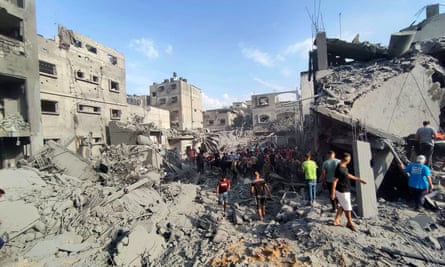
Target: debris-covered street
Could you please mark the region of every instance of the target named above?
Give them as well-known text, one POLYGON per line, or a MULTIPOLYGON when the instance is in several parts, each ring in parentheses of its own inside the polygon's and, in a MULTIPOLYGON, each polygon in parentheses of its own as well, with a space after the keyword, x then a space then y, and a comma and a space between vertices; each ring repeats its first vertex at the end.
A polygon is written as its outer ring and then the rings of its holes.
MULTIPOLYGON (((390 35, 389 46, 361 41, 359 33, 350 41, 330 37, 315 24, 307 71, 300 72, 300 88, 250 95, 250 99, 221 108, 204 110, 203 102, 210 100, 202 90, 174 72, 170 78, 144 85, 148 95, 128 95, 125 88, 125 55, 75 31, 58 24, 58 35, 50 40, 36 33, 35 1, 0 0, 0 266, 23 267, 82 266, 210 266, 215 267, 232 266, 445 266, 445 31, 445 13, 439 13, 439 4, 425 6, 426 18, 390 35), (279 99, 289 93, 295 100, 279 99)), ((254 78, 260 85, 271 83, 254 78)))

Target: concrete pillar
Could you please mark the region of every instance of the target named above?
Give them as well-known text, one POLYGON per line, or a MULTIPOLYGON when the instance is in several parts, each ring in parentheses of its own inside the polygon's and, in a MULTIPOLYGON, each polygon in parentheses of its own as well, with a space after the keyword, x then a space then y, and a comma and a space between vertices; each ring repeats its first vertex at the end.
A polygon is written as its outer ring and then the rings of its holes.
POLYGON ((354 166, 355 171, 355 175, 367 181, 367 184, 364 184, 357 182, 356 186, 357 192, 357 200, 359 208, 359 214, 361 217, 368 218, 374 217, 378 215, 376 195, 376 191, 375 187, 373 170, 370 163, 372 158, 370 145, 368 142, 358 141, 354 141, 353 144, 354 166))
POLYGON ((324 70, 328 69, 328 63, 327 48, 326 33, 324 32, 318 32, 316 36, 317 56, 317 70, 324 70))

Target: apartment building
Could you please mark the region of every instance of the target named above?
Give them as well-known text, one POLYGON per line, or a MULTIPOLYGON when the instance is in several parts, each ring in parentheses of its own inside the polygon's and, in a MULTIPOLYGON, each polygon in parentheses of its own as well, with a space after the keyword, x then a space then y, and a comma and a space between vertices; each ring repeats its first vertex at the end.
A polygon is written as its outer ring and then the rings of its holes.
POLYGON ((38 63, 40 78, 42 125, 44 141, 53 140, 60 142, 85 157, 90 157, 98 152, 98 148, 107 141, 107 128, 110 121, 127 120, 130 115, 127 111, 127 101, 125 83, 125 62, 122 54, 74 31, 59 26, 58 35, 50 40, 38 35, 38 63))
POLYGON ((231 128, 233 125, 234 120, 236 117, 236 113, 230 108, 220 108, 222 109, 217 109, 204 111, 204 128, 207 128, 213 131, 227 130, 231 128))
POLYGON ((18 159, 29 156, 38 151, 43 146, 40 119, 40 101, 39 90, 38 57, 36 42, 36 31, 35 0, 1 0, 0 5, 0 152, 0 168, 14 167, 18 159))
POLYGON ((182 130, 186 130, 203 128, 202 97, 202 93, 199 88, 191 84, 185 79, 181 77, 177 78, 176 73, 173 73, 173 78, 167 79, 160 83, 154 83, 150 87, 150 105, 153 106, 169 110, 170 114, 170 120, 171 128, 182 130))

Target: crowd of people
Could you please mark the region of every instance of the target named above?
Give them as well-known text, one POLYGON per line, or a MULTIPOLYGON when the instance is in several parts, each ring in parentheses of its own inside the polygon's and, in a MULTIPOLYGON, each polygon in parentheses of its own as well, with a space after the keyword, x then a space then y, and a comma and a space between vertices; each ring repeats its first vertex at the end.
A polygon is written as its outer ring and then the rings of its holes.
MULTIPOLYGON (((233 183, 237 183, 240 177, 251 179, 250 194, 255 197, 257 205, 256 209, 259 220, 263 220, 266 212, 266 199, 271 196, 271 189, 269 185, 273 180, 271 174, 275 173, 290 182, 305 180, 307 187, 306 206, 316 206, 317 186, 319 182, 328 193, 330 201, 330 208, 335 214, 332 225, 340 225, 342 213, 347 221, 346 226, 352 230, 357 231, 356 226, 352 223, 351 181, 366 184, 366 180, 351 174, 347 168, 352 156, 348 153, 343 153, 337 159, 335 151, 329 151, 320 168, 310 152, 306 153, 303 162, 299 160, 302 154, 295 148, 288 147, 280 148, 272 146, 261 147, 257 146, 243 148, 239 147, 235 151, 216 153, 207 153, 199 150, 187 153, 188 159, 191 163, 196 164, 198 172, 203 173, 207 170, 218 169, 221 178, 216 185, 216 193, 225 215, 229 198, 228 193, 233 183)), ((435 136, 435 131, 426 120, 416 134, 419 146, 418 154, 416 161, 401 167, 403 171, 407 176, 407 183, 410 189, 410 194, 415 201, 415 209, 420 210, 424 203, 424 196, 433 189, 431 174, 432 154, 435 136)))

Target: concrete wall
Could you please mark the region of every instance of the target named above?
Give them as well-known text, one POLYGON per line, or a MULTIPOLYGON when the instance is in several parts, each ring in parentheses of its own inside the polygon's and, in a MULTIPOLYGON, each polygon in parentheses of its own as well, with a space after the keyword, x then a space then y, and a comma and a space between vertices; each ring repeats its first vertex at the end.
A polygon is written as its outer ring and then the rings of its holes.
POLYGON ((45 140, 53 139, 67 145, 71 149, 87 157, 97 153, 100 145, 106 142, 106 129, 109 121, 127 119, 130 115, 127 111, 125 80, 125 62, 122 54, 78 33, 59 27, 59 35, 52 41, 39 36, 38 40, 40 71, 40 82, 42 105, 46 103, 48 107, 42 110, 43 135, 45 140))
POLYGON ((0 120, 13 113, 19 113, 25 122, 29 123, 29 130, 22 132, 0 132, 0 149, 2 152, 0 167, 8 167, 2 162, 10 160, 15 161, 15 159, 24 155, 29 155, 38 151, 43 146, 40 119, 40 106, 36 33, 35 0, 23 1, 23 6, 20 2, 12 1, 0 1, 0 79, 0 120))

